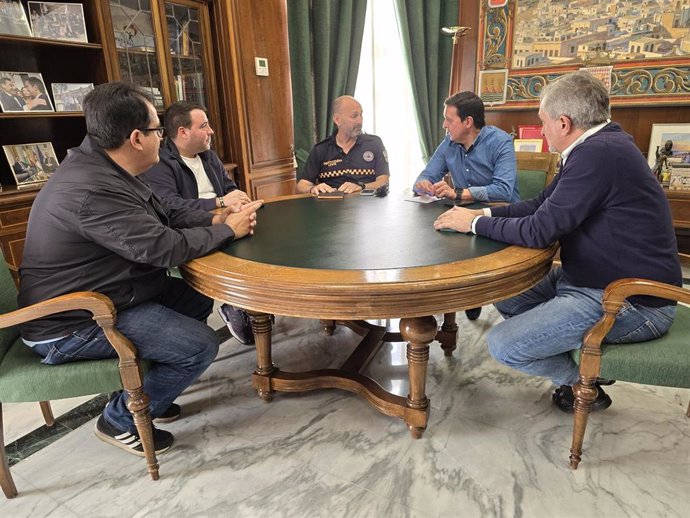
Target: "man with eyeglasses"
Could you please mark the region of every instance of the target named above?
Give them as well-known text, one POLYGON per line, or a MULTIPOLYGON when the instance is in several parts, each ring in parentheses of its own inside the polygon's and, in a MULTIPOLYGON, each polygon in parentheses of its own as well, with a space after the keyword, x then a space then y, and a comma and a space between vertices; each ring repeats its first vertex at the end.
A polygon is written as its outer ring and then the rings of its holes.
MULTIPOLYGON (((137 346, 140 357, 154 362, 144 381, 144 390, 150 399, 150 413, 156 423, 172 421, 180 416, 181 409, 173 400, 201 375, 215 358, 219 345, 216 333, 204 323, 213 308, 213 301, 191 288, 181 279, 169 276, 168 270, 254 232, 260 200, 243 206, 237 213, 226 210, 214 215, 160 198, 138 177, 159 160, 159 148, 163 131, 151 97, 142 89, 130 83, 115 82, 97 86, 83 101, 87 135, 81 145, 70 152, 36 197, 30 214, 20 274, 19 304, 21 308, 61 295, 79 291, 96 291, 109 296, 117 308, 117 328, 137 346)), ((85 311, 68 311, 23 324, 19 330, 25 343, 50 364, 117 356, 100 329, 85 311)), ((144 455, 132 416, 126 407, 127 394, 119 392, 113 394, 96 425, 95 434, 102 440, 137 455, 144 455)), ((173 435, 154 427, 153 435, 156 454, 172 447, 173 435)))
MULTIPOLYGON (((251 201, 245 192, 239 190, 233 180, 229 178, 218 155, 211 149, 212 137, 214 132, 209 123, 204 106, 185 101, 179 101, 169 105, 164 114, 164 122, 167 136, 159 151, 160 161, 140 177, 160 196, 186 207, 208 211, 227 208, 236 211, 251 201)), ((223 304, 218 311, 233 336, 243 345, 253 345, 254 339, 249 318, 245 312, 228 304, 223 304)))

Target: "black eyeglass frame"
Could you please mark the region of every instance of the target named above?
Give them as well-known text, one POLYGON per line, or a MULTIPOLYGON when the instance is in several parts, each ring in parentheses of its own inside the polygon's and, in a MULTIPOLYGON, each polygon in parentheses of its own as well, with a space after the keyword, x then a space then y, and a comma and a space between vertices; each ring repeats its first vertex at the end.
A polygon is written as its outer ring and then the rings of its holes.
POLYGON ((165 135, 165 127, 161 126, 162 127, 152 128, 135 128, 140 131, 145 132, 150 132, 154 131, 157 132, 159 138, 163 138, 165 135))

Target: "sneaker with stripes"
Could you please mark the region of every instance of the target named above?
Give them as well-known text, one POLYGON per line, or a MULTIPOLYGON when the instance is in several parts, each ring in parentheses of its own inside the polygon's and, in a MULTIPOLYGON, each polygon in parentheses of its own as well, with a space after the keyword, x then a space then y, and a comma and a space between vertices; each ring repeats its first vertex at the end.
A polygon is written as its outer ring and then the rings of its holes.
MULTIPOLYGON (((102 414, 97 421, 95 427, 95 434, 100 440, 113 445, 138 456, 144 456, 143 446, 138 435, 127 431, 120 431, 108 423, 102 414)), ((153 425, 152 429, 155 454, 159 454, 166 451, 173 445, 174 439, 173 435, 169 432, 157 428, 153 425)))

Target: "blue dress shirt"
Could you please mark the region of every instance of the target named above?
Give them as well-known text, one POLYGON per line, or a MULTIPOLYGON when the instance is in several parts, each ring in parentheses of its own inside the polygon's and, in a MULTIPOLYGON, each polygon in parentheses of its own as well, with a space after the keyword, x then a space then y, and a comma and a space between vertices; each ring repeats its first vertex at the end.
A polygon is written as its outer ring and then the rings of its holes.
POLYGON ((414 183, 425 180, 435 183, 441 180, 446 172, 450 172, 455 188, 468 188, 475 201, 501 201, 514 202, 520 200, 516 179, 516 160, 512 138, 509 134, 494 126, 484 126, 471 146, 467 150, 461 145, 452 141, 447 134, 434 153, 426 167, 414 183))

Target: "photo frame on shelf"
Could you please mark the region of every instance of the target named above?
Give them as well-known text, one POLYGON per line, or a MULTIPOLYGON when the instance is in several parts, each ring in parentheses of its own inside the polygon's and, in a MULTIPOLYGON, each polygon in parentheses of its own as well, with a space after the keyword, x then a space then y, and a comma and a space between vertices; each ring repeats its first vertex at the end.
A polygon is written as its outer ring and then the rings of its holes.
POLYGON ((52 102, 47 92, 41 73, 10 71, 0 71, 0 107, 4 113, 16 112, 37 111, 54 111, 52 102))
POLYGON ((543 143, 542 139, 514 139, 514 148, 516 152, 541 152, 543 143))
POLYGON ((60 112, 62 111, 83 112, 83 99, 88 93, 94 89, 93 83, 52 83, 51 87, 55 104, 56 111, 60 112))
POLYGON ((548 152, 548 143, 546 139, 542 133, 542 125, 539 124, 535 125, 518 125, 518 139, 542 139, 542 146, 540 151, 544 152, 548 152))
POLYGON ((667 159, 671 162, 690 162, 690 123, 661 123, 652 125, 649 148, 648 149, 648 163, 650 168, 654 168, 658 159, 657 152, 663 150, 666 142, 671 139, 673 145, 671 151, 671 156, 667 159))
POLYGON ((670 168, 669 183, 668 188, 672 191, 690 191, 690 163, 677 163, 675 164, 671 164, 670 168))
POLYGON ((39 143, 20 144, 10 145, 3 145, 3 150, 10 166, 11 171, 18 188, 31 187, 35 187, 43 183, 48 180, 59 164, 51 142, 43 142, 39 143))
POLYGON ((88 39, 82 3, 71 3, 28 1, 29 18, 34 37, 56 40, 87 43, 88 39))
POLYGON ((32 36, 32 32, 24 9, 20 0, 4 0, 0 13, 0 34, 19 36, 32 36))

